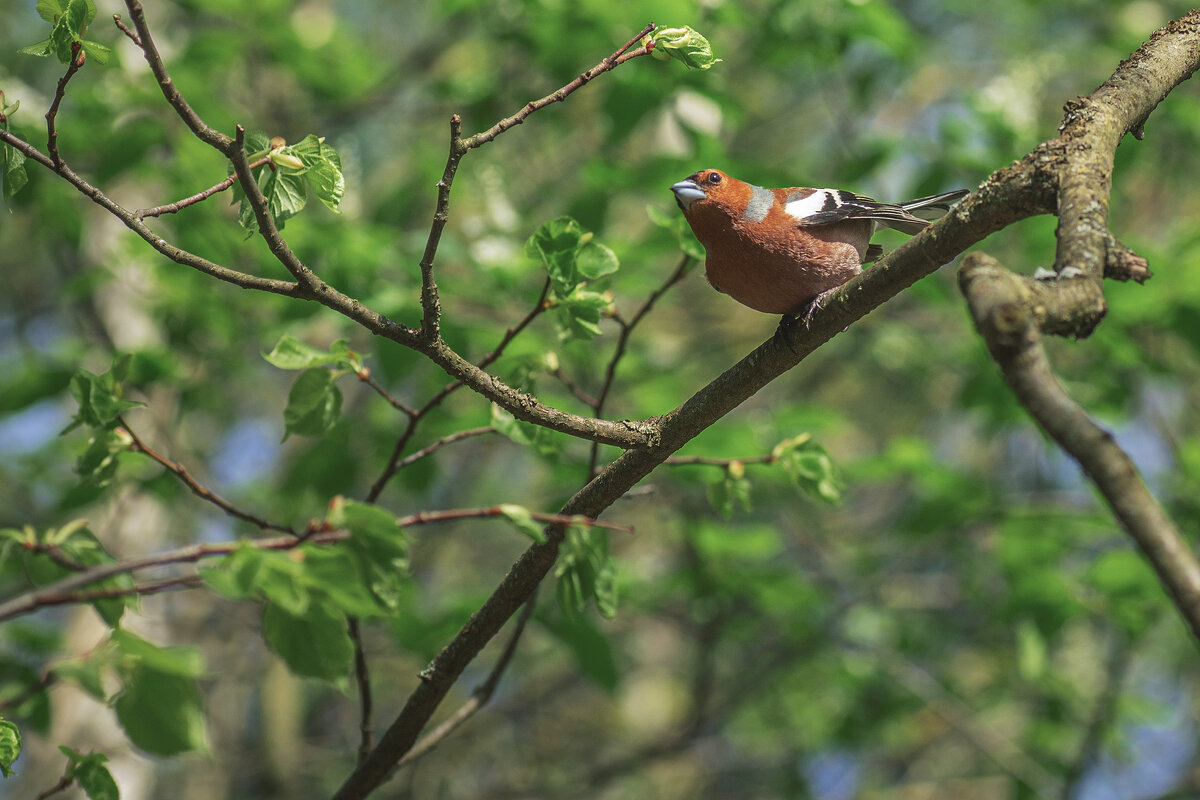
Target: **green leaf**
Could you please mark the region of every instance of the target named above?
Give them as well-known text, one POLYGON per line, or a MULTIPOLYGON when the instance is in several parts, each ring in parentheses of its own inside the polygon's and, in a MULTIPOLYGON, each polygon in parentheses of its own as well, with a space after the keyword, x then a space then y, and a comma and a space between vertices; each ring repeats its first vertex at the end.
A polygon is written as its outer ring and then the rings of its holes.
POLYGON ((617 662, 611 644, 601 631, 587 617, 577 616, 541 621, 548 631, 569 649, 583 675, 604 689, 611 692, 617 687, 620 677, 617 662))
POLYGON ((21 736, 17 724, 0 717, 0 774, 5 778, 12 777, 15 773, 11 768, 20 755, 22 748, 21 736))
POLYGON ((304 174, 309 186, 321 202, 333 211, 340 213, 340 203, 345 193, 345 182, 339 155, 332 147, 324 143, 324 139, 309 133, 300 143, 284 149, 301 160, 306 168, 304 174))
POLYGON ((285 431, 284 440, 293 433, 308 436, 318 436, 328 430, 337 420, 340 414, 342 395, 334 384, 335 375, 327 369, 314 368, 305 370, 294 383, 289 393, 287 406, 284 411, 285 431))
POLYGON ((31 55, 41 57, 48 57, 52 52, 50 39, 48 38, 40 42, 20 48, 17 52, 20 54, 31 55))
POLYGON ((266 604, 263 615, 263 634, 269 648, 282 658, 293 673, 339 683, 346 679, 353 654, 353 644, 349 636, 345 616, 339 613, 333 613, 318 605, 313 605, 303 617, 292 616, 273 604, 266 604))
POLYGON ((82 657, 56 662, 51 666, 50 671, 58 680, 67 681, 73 683, 97 700, 104 701, 107 696, 103 683, 103 673, 108 664, 107 659, 82 657))
POLYGON ((75 780, 91 800, 119 800, 119 790, 106 765, 108 758, 103 754, 94 752, 84 756, 73 749, 59 744, 59 749, 69 760, 66 776, 69 780, 75 780))
POLYGON ((535 520, 528 509, 522 506, 513 504, 499 504, 500 511, 516 530, 538 543, 544 543, 546 539, 543 525, 535 520))
POLYGON ((608 619, 616 615, 617 601, 615 564, 609 552, 609 540, 606 532, 598 528, 573 525, 568 530, 560 549, 555 575, 557 580, 556 595, 560 608, 571 618, 581 613, 589 602, 593 602, 598 612, 608 619))
POLYGON ((144 405, 139 402, 122 399, 124 377, 128 370, 130 356, 126 355, 116 360, 108 372, 98 376, 83 369, 73 375, 69 383, 69 390, 80 406, 70 425, 62 432, 67 432, 81 425, 97 428, 104 428, 113 424, 119 415, 130 409, 144 405))
POLYGON ((200 577, 214 592, 228 599, 237 600, 264 598, 293 614, 304 614, 310 603, 310 581, 306 575, 306 563, 301 553, 264 550, 243 542, 226 557, 207 563, 199 568, 200 577))
POLYGON ((576 259, 576 264, 579 274, 589 280, 594 280, 613 273, 619 269, 619 262, 614 252, 608 247, 593 240, 588 240, 580 246, 576 259))
POLYGON ((275 345, 271 352, 263 355, 264 359, 278 368, 291 370, 304 369, 333 364, 343 368, 358 371, 362 366, 362 355, 350 350, 346 339, 338 339, 330 345, 329 351, 324 351, 309 345, 289 334, 284 334, 275 345))
POLYGON ((527 241, 525 248, 527 255, 536 260, 540 260, 547 271, 555 294, 564 298, 581 282, 576 263, 576 256, 581 244, 583 232, 577 221, 570 217, 564 216, 547 221, 527 241))
POLYGON ((612 300, 606 295, 577 288, 558 303, 559 320, 563 336, 577 339, 588 340, 601 333, 599 323, 602 318, 612 307, 612 300))
POLYGON ((167 756, 189 751, 206 749, 205 725, 200 694, 194 680, 174 673, 160 671, 149 663, 139 663, 127 672, 123 690, 114 704, 118 719, 132 742, 143 750, 156 755, 167 756))
POLYGON ((744 474, 744 467, 737 469, 734 465, 741 466, 741 462, 732 462, 723 479, 708 485, 708 499, 713 508, 726 518, 732 517, 736 505, 747 511, 751 509, 750 491, 751 487, 744 474))
POLYGON ((207 674, 203 655, 197 648, 181 646, 162 647, 124 630, 119 629, 113 631, 111 638, 124 669, 144 669, 167 675, 190 679, 199 678, 207 674))
POLYGON ((688 26, 679 28, 660 29, 651 33, 644 42, 653 48, 650 53, 661 60, 675 59, 680 61, 690 68, 706 70, 722 60, 714 57, 710 44, 704 36, 688 26))
POLYGON ((556 456, 561 448, 561 438, 556 436, 553 431, 537 425, 519 420, 493 402, 491 409, 491 424, 497 431, 517 444, 533 447, 542 456, 556 456))
POLYGON ((110 429, 100 431, 90 439, 87 449, 76 460, 75 471, 84 485, 101 488, 107 486, 115 475, 120 453, 127 452, 132 444, 132 440, 128 433, 121 430, 110 429))
POLYGON ((89 40, 81 40, 82 47, 88 58, 99 64, 107 64, 110 59, 112 52, 110 48, 97 42, 89 40))
POLYGON ((337 497, 332 501, 326 522, 332 527, 346 529, 351 535, 344 545, 358 567, 358 572, 365 584, 382 608, 391 610, 396 607, 400 593, 400 583, 406 578, 408 566, 408 546, 401 527, 394 515, 381 507, 337 497))
POLYGON ((811 434, 803 434, 776 445, 772 452, 778 463, 793 483, 808 494, 831 504, 840 503, 844 486, 841 476, 828 452, 811 438, 811 434))
MULTIPOLYGON (((24 166, 25 158, 24 154, 9 145, 0 145, 0 153, 3 159, 3 171, 4 193, 6 197, 12 197, 28 183, 28 175, 24 166)), ((0 129, 9 130, 7 115, 13 112, 6 109, 4 113, 6 118, 0 122, 0 129)))
MULTIPOLYGON (((55 547, 63 557, 85 568, 113 563, 114 559, 87 527, 86 520, 78 519, 56 529, 48 529, 39 538, 29 528, 27 534, 32 540, 44 545, 55 547)), ((44 585, 76 573, 53 559, 47 552, 28 552, 24 560, 26 573, 36 585, 44 585)), ((117 626, 125 608, 137 605, 137 598, 135 594, 97 599, 90 602, 108 625, 117 626)), ((94 583, 91 588, 129 588, 134 585, 131 576, 123 574, 94 583)))

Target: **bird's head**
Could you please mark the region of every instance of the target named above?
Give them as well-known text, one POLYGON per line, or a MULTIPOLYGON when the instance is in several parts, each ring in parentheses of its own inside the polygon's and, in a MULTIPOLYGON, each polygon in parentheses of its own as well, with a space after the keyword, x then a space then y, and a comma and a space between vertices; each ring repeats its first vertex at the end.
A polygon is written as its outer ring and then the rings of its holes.
POLYGON ((693 174, 683 181, 673 184, 670 188, 675 195, 679 207, 686 213, 696 204, 714 201, 718 203, 730 203, 738 193, 741 182, 716 169, 704 169, 693 174))

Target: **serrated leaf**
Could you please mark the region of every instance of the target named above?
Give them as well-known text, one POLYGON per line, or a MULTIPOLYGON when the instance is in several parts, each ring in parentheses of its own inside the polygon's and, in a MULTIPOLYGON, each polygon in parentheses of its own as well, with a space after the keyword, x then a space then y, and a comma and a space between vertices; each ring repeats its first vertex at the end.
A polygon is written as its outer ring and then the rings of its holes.
POLYGON ((20 48, 17 52, 20 54, 31 55, 41 57, 47 57, 51 55, 52 51, 51 40, 48 38, 40 42, 20 48))
POLYGON ((330 612, 320 605, 313 605, 302 618, 290 615, 273 604, 267 604, 263 613, 263 634, 269 648, 283 659, 293 673, 334 682, 345 681, 354 651, 348 632, 346 619, 342 614, 330 612))
POLYGON ((110 61, 112 50, 108 47, 95 41, 87 40, 81 40, 82 47, 88 58, 99 64, 106 64, 110 61))
POLYGON ((11 768, 19 757, 22 749, 22 744, 20 732, 16 724, 0 716, 0 774, 5 778, 12 777, 15 773, 11 768))
POLYGON ((576 288, 570 295, 560 301, 558 308, 559 321, 564 337, 589 340, 602 332, 599 324, 605 313, 611 309, 612 301, 604 294, 576 288))
MULTIPOLYGON (((0 154, 3 160, 3 170, 4 194, 10 198, 28 183, 28 175, 25 168, 25 158, 24 154, 7 144, 2 144, 0 148, 0 154)), ((7 109, 3 110, 6 118, 0 122, 0 129, 9 130, 7 116, 15 111, 16 102, 7 109)))
POLYGON ((499 508, 504 517, 510 522, 517 531, 538 543, 544 543, 546 539, 543 525, 535 520, 528 509, 522 506, 514 504, 500 504, 499 508))
POLYGON ((672 59, 678 60, 690 68, 704 70, 711 68, 714 64, 722 61, 713 55, 711 46, 707 39, 689 26, 656 30, 649 35, 649 43, 653 44, 652 54, 661 60, 672 59))
POLYGON ((336 213, 340 213, 340 203, 345 193, 345 181, 340 158, 335 149, 313 134, 309 134, 302 141, 287 149, 294 155, 299 158, 306 168, 304 174, 309 186, 321 202, 336 213))
POLYGON ((74 780, 84 791, 90 800, 119 800, 119 790, 107 767, 108 758, 105 754, 95 752, 84 755, 64 745, 59 745, 59 749, 69 760, 66 776, 69 780, 74 780))
POLYGON ((123 690, 114 704, 118 719, 132 742, 143 750, 156 755, 167 756, 189 751, 206 749, 205 723, 199 690, 193 680, 174 673, 160 671, 148 664, 140 663, 127 672, 123 690))
POLYGON ((315 368, 305 370, 292 386, 284 412, 285 430, 284 440, 293 433, 308 436, 320 436, 335 423, 340 415, 342 396, 340 391, 334 384, 335 376, 327 369, 315 368))
POLYGON ((560 297, 565 297, 579 284, 580 279, 576 264, 576 256, 581 243, 583 232, 577 221, 570 217, 564 216, 547 221, 530 237, 526 244, 526 254, 536 260, 540 260, 547 271, 555 294, 560 297))

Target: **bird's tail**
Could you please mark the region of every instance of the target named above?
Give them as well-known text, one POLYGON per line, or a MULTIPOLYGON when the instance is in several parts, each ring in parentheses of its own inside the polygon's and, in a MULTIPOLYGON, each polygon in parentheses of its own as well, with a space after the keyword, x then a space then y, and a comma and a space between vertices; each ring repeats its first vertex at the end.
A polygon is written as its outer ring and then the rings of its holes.
POLYGON ((939 218, 947 212, 954 203, 969 193, 967 189, 961 189, 908 201, 900 204, 904 210, 921 219, 932 220, 939 218))

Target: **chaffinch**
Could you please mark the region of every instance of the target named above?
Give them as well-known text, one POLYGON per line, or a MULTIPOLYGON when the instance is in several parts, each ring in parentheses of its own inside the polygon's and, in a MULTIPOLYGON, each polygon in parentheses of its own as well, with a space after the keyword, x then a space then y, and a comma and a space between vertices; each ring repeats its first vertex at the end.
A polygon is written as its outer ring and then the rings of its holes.
POLYGON ((947 211, 951 204, 969 192, 958 190, 893 205, 841 190, 799 187, 767 189, 742 182, 716 169, 705 169, 670 187, 692 230, 706 249, 706 275, 712 286, 748 307, 768 313, 812 315, 825 295, 861 272, 863 264, 879 258, 883 248, 868 241, 880 224, 913 236, 947 211))

